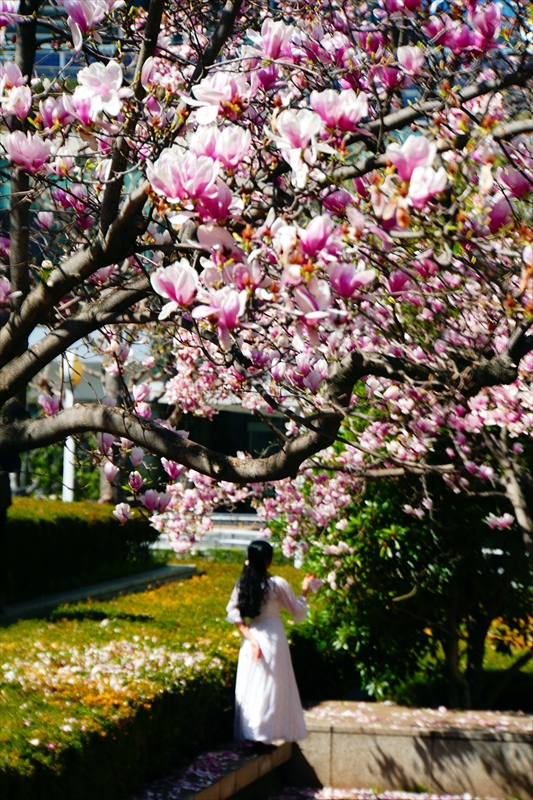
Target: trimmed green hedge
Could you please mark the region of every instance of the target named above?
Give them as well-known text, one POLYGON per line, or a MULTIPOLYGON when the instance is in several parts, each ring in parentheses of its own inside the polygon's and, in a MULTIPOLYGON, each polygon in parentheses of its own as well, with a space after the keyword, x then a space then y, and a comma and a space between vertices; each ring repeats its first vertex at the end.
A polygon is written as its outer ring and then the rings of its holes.
POLYGON ((231 738, 233 687, 232 680, 213 682, 205 676, 200 675, 188 683, 181 693, 166 692, 138 708, 134 716, 87 734, 68 749, 63 750, 48 762, 34 763, 26 772, 15 767, 0 770, 0 797, 13 800, 123 800, 128 793, 138 788, 146 781, 185 764, 196 756, 203 748, 231 738))
POLYGON ((7 604, 87 585, 137 571, 150 565, 149 544, 157 539, 158 533, 140 516, 122 527, 113 515, 111 506, 85 502, 66 503, 44 499, 16 498, 9 511, 1 556, 3 565, 0 592, 0 603, 7 604))

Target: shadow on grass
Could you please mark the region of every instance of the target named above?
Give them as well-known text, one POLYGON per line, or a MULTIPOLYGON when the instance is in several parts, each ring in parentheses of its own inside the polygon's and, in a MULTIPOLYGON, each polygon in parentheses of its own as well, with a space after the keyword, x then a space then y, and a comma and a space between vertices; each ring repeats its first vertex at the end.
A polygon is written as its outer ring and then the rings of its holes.
POLYGON ((106 610, 102 610, 89 608, 83 608, 76 606, 71 609, 63 607, 58 608, 47 614, 45 618, 51 622, 55 622, 61 620, 72 620, 81 621, 86 620, 103 621, 104 619, 123 620, 131 622, 144 622, 153 620, 154 616, 147 614, 135 614, 124 612, 116 612, 110 613, 106 610))

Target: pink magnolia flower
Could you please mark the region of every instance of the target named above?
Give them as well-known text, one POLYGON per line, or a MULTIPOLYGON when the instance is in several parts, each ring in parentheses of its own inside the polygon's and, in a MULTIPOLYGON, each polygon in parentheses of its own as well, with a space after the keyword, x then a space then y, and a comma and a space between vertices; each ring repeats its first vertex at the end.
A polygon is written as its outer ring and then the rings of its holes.
POLYGON ((165 148, 155 164, 148 164, 147 171, 147 176, 154 190, 159 194, 165 196, 171 203, 188 198, 196 198, 217 193, 215 184, 219 169, 219 164, 211 158, 206 156, 197 156, 191 152, 183 153, 175 148, 165 148))
POLYGON ((291 180, 293 184, 299 188, 303 188, 306 182, 310 164, 314 163, 316 159, 316 145, 315 138, 320 130, 322 123, 320 116, 309 109, 302 109, 296 112, 288 109, 281 112, 275 121, 278 133, 270 133, 270 137, 274 140, 281 151, 283 157, 293 170, 291 180))
POLYGON ((195 297, 198 286, 198 276, 196 272, 189 264, 185 258, 165 268, 159 267, 151 277, 151 282, 155 291, 162 296, 169 298, 170 302, 164 305, 159 317, 160 320, 166 318, 181 307, 189 305, 195 297))
POLYGON ((408 197, 414 208, 419 209, 423 208, 429 200, 437 194, 443 192, 447 185, 448 179, 445 169, 441 167, 436 171, 431 167, 426 167, 418 166, 413 170, 409 186, 408 197))
POLYGON ((410 282, 409 276, 405 273, 399 270, 395 270, 390 276, 388 280, 388 285, 389 291, 391 295, 399 294, 403 292, 407 289, 410 282))
POLYGON ((104 473, 107 480, 111 483, 113 482, 119 472, 119 468, 114 464, 110 461, 106 461, 103 468, 104 473))
POLYGON ((140 498, 142 503, 147 509, 149 511, 154 511, 158 506, 159 495, 158 491, 153 489, 149 489, 140 498))
POLYGON ((45 393, 41 393, 38 397, 37 401, 43 410, 46 416, 52 416, 56 414, 59 410, 61 405, 60 399, 56 397, 49 395, 45 393))
POLYGON ((533 178, 529 178, 526 174, 512 167, 507 167, 503 170, 500 166, 497 171, 497 176, 499 181, 504 184, 513 197, 520 199, 533 190, 533 178))
POLYGON ((475 43, 478 48, 484 51, 493 47, 499 34, 502 16, 502 8, 500 3, 492 3, 473 16, 472 23, 476 34, 475 39, 475 43))
POLYGON ((18 20, 19 18, 18 12, 20 3, 19 0, 0 0, 0 27, 5 27, 12 24, 18 20))
POLYGON ((497 516, 491 513, 483 520, 493 529, 498 529, 502 530, 511 527, 515 519, 514 516, 509 513, 506 513, 500 516, 497 516))
POLYGON ((148 420, 151 416, 152 411, 151 406, 147 403, 143 402, 139 402, 134 405, 133 411, 136 415, 141 417, 148 420))
POLYGON ((116 265, 109 265, 109 266, 101 268, 94 273, 90 276, 92 281, 96 284, 102 286, 105 284, 115 276, 116 269, 116 265))
POLYGON ((134 493, 138 492, 142 488, 144 481, 142 477, 138 471, 133 471, 129 473, 128 479, 128 483, 130 487, 134 493))
POLYGON ((21 131, 17 130, 7 134, 5 140, 5 145, 8 156, 11 162, 23 168, 28 172, 33 173, 39 172, 50 156, 51 148, 50 142, 44 140, 37 134, 31 134, 29 131, 26 135, 21 131))
POLYGON ((523 250, 522 254, 522 258, 527 267, 533 268, 533 245, 526 245, 523 250))
POLYGON ((347 205, 353 202, 353 198, 350 193, 343 189, 340 189, 335 191, 323 199, 322 202, 324 208, 334 214, 340 215, 345 210, 347 205))
POLYGON ((325 248, 334 230, 334 223, 328 215, 322 215, 313 218, 306 228, 300 232, 300 244, 301 248, 306 255, 312 257, 316 257, 321 250, 325 248))
POLYGON ((18 85, 8 90, 7 94, 1 100, 4 115, 15 115, 18 119, 23 120, 27 118, 30 112, 32 104, 32 96, 31 89, 25 85, 18 85))
POLYGON ((43 230, 50 230, 53 224, 54 220, 54 213, 47 211, 42 211, 37 213, 37 223, 39 227, 43 230))
POLYGON ((362 92, 357 93, 350 89, 338 93, 330 89, 320 92, 312 91, 310 99, 312 108, 317 112, 324 123, 331 128, 339 128, 343 131, 354 131, 360 120, 368 115, 368 103, 367 96, 362 92))
POLYGON ((226 127, 216 135, 214 153, 214 157, 218 160, 228 169, 235 169, 242 161, 249 151, 251 143, 251 135, 249 130, 245 130, 235 125, 231 125, 226 127))
POLYGON ((22 76, 20 68, 13 62, 7 62, 3 64, 0 64, 0 95, 7 91, 17 87, 23 87, 26 83, 26 77, 22 76))
POLYGON ((306 325, 313 327, 317 325, 321 320, 328 316, 328 312, 331 302, 331 295, 328 283, 324 280, 319 280, 313 277, 308 283, 306 289, 301 286, 297 286, 294 290, 293 296, 296 304, 306 325))
MULTIPOLYGON (((12 291, 10 281, 6 277, 2 276, 0 278, 0 304, 4 304, 10 299, 18 297, 22 295, 22 291, 12 291)), ((9 240, 3 239, 3 241, 0 240, 0 251, 3 250, 2 254, 5 258, 9 258, 10 244, 9 240)))
POLYGON ((279 67, 274 63, 272 63, 257 71, 256 77, 261 87, 267 91, 275 86, 279 78, 279 67))
POLYGON ((67 23, 71 30, 75 54, 80 52, 83 45, 83 34, 94 29, 97 24, 102 20, 107 10, 104 6, 99 3, 92 0, 63 0, 63 5, 68 14, 67 23))
POLYGON ((392 67, 373 67, 369 73, 376 86, 388 92, 398 87, 403 82, 404 77, 401 71, 392 67))
POLYGON ((412 46, 402 46, 397 49, 397 55, 398 61, 403 71, 410 75, 416 76, 424 64, 425 60, 425 56, 423 51, 420 47, 412 46))
POLYGON ((137 446, 132 448, 130 455, 130 459, 132 466, 136 466, 140 465, 143 461, 144 456, 144 452, 143 448, 137 446))
POLYGON ((132 390, 133 395, 135 403, 144 401, 148 397, 150 393, 150 386, 144 382, 143 384, 133 385, 132 390))
POLYGON ((279 58, 291 40, 295 30, 294 26, 290 25, 286 25, 283 21, 278 21, 274 22, 271 18, 266 18, 262 25, 260 34, 252 30, 247 31, 248 38, 252 40, 260 52, 265 54, 268 58, 275 59, 279 58))
POLYGON ((281 112, 276 119, 276 126, 279 133, 279 137, 275 137, 279 147, 285 150, 290 149, 305 149, 310 143, 314 136, 319 132, 321 125, 321 119, 319 115, 307 109, 302 109, 294 111, 288 109, 281 112))
POLYGON ((195 99, 189 98, 184 98, 186 103, 197 107, 196 119, 199 124, 204 125, 210 124, 215 121, 219 113, 222 113, 231 120, 238 118, 247 105, 250 93, 250 87, 243 76, 221 71, 217 71, 202 80, 192 91, 195 99))
POLYGON ((436 152, 436 145, 423 136, 410 135, 401 146, 397 143, 389 144, 386 150, 386 157, 394 164, 401 179, 409 181, 413 172, 416 167, 427 167, 431 165, 434 159, 436 152))
POLYGON ((51 129, 55 126, 63 126, 68 124, 74 120, 74 116, 65 106, 64 97, 49 97, 39 103, 39 112, 45 128, 51 129))
POLYGON ((163 468, 172 481, 176 480, 185 470, 184 466, 176 462, 167 459, 163 457, 161 461, 163 468))
POLYGON ((460 25, 451 23, 447 27, 446 44, 455 55, 460 55, 464 52, 472 51, 476 45, 476 37, 473 31, 465 24, 460 25))
POLYGON ((228 332, 235 328, 245 309, 248 295, 246 289, 239 292, 225 285, 222 289, 209 291, 210 305, 200 305, 193 310, 192 316, 197 319, 209 316, 216 322, 218 334, 222 348, 228 350, 231 346, 231 339, 228 332))
POLYGON ((97 441, 98 449, 102 455, 106 455, 111 449, 114 442, 114 435, 107 433, 103 433, 99 432, 97 436, 97 441))
POLYGON ((355 34, 361 48, 371 55, 377 55, 383 51, 384 43, 385 43, 383 35, 379 30, 364 29, 355 34))
POLYGON ((503 194, 499 193, 493 197, 493 204, 489 213, 488 223, 490 232, 494 234, 511 222, 512 214, 512 209, 510 204, 506 197, 503 194))
POLYGON ((116 60, 112 59, 105 65, 99 62, 94 62, 78 72, 77 77, 79 86, 75 89, 73 100, 90 100, 90 115, 93 122, 102 113, 115 117, 120 113, 122 106, 122 100, 132 94, 132 88, 121 88, 123 79, 122 67, 116 60))
POLYGON ((78 86, 73 95, 63 95, 63 102, 65 110, 75 119, 78 119, 84 126, 88 127, 92 125, 93 121, 92 110, 93 106, 92 101, 92 97, 86 93, 78 91, 78 86))
POLYGON ((168 506, 172 498, 171 494, 166 492, 160 492, 158 498, 157 505, 157 509, 160 513, 164 513, 168 506))
POLYGON ((128 503, 121 503, 116 505, 115 510, 114 508, 113 513, 122 525, 126 523, 135 516, 134 515, 128 503))
POLYGON ((437 45, 444 44, 447 34, 447 29, 443 20, 439 17, 435 16, 430 16, 428 23, 421 26, 423 31, 427 38, 431 40, 431 44, 437 45))
POLYGON ((373 269, 364 270, 357 267, 353 263, 337 262, 329 270, 330 283, 335 292, 342 297, 347 298, 352 297, 356 290, 373 282, 376 276, 376 271, 373 269))
POLYGON ((258 264, 254 262, 233 263, 224 268, 222 275, 225 281, 229 284, 233 283, 241 291, 251 287, 255 288, 262 282, 263 275, 258 264))
MULTIPOLYGON (((196 205, 196 210, 202 222, 210 222, 223 220, 232 215, 238 216, 238 212, 234 213, 239 206, 238 201, 235 205, 233 194, 227 185, 218 177, 214 187, 211 188, 208 195, 204 195, 197 200, 196 205)), ((171 224, 174 219, 179 218, 179 214, 174 218, 170 218, 171 224)))

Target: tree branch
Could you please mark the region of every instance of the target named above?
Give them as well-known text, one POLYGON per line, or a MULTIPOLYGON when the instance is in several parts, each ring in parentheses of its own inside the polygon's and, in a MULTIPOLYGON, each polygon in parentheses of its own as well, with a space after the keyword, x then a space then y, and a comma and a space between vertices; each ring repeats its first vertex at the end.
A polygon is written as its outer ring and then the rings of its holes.
POLYGON ((149 278, 144 275, 133 280, 124 286, 112 289, 97 302, 88 303, 79 314, 65 320, 47 335, 8 364, 2 372, 0 380, 0 405, 27 383, 51 361, 64 352, 76 342, 96 330, 115 322, 117 316, 145 297, 150 288, 149 278))
POLYGON ((203 54, 198 61, 191 79, 190 85, 195 83, 204 76, 207 68, 214 64, 224 44, 231 35, 236 17, 240 10, 242 4, 242 0, 227 0, 223 10, 218 24, 215 29, 210 41, 203 54))
POLYGON ((166 0, 151 0, 143 34, 143 40, 136 64, 133 90, 138 109, 133 110, 125 125, 124 131, 116 141, 112 157, 110 173, 102 199, 100 219, 100 234, 109 240, 108 231, 118 212, 122 191, 125 171, 127 167, 130 150, 127 138, 134 133, 142 108, 142 101, 146 93, 141 81, 142 69, 147 59, 155 55, 166 0))
MULTIPOLYGON (((86 248, 75 253, 51 273, 48 278, 31 291, 19 310, 13 313, 6 324, 0 330, 0 367, 4 366, 13 358, 19 354, 21 341, 26 341, 29 335, 61 298, 99 268, 121 261, 135 252, 137 236, 143 231, 144 222, 138 216, 146 200, 146 187, 143 183, 127 200, 117 220, 110 229, 105 248, 97 241, 86 248)), ((3 384, 3 375, 0 375, 0 391, 3 384)))

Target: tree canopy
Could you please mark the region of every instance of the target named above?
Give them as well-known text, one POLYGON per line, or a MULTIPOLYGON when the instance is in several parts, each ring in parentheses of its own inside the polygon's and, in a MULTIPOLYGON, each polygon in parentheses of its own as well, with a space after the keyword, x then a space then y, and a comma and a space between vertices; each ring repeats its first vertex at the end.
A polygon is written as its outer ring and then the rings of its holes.
MULTIPOLYGON (((350 493, 367 479, 398 475, 440 476, 453 491, 496 498, 501 506, 486 519, 492 527, 519 526, 525 549, 533 549, 533 524, 526 494, 531 482, 526 461, 533 421, 533 232, 531 223, 533 31, 529 5, 519 2, 383 0, 364 3, 291 0, 276 2, 153 0, 141 8, 118 0, 63 0, 48 6, 38 0, 1 0, 0 15, 4 52, 0 69, 3 176, 10 179, 9 208, 2 209, 0 366, 0 452, 25 451, 91 431, 99 433, 99 454, 113 474, 112 443, 141 447, 162 458, 172 482, 186 467, 192 484, 144 501, 180 537, 178 520, 205 501, 260 493, 264 482, 293 483, 299 472, 323 466, 330 478, 313 513, 333 519, 350 493), (269 423, 277 448, 259 457, 224 455, 185 437, 170 420, 153 420, 147 398, 151 381, 164 378, 166 403, 184 413, 213 417, 223 401, 236 402, 269 423), (24 412, 24 388, 52 361, 84 338, 101 353, 118 388, 111 397, 66 409, 52 391, 40 399, 44 414, 30 420, 24 412), (140 340, 154 351, 137 367, 134 387, 126 372, 140 340), (63 56, 55 78, 40 75, 41 61, 55 53, 63 56)), ((432 499, 426 492, 408 514, 423 515, 432 499)), ((134 469, 129 486, 141 493, 143 479, 134 469)), ((277 500, 267 497, 261 509, 266 517, 277 500)))

